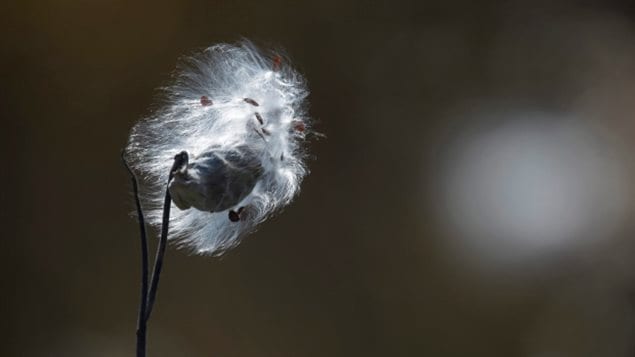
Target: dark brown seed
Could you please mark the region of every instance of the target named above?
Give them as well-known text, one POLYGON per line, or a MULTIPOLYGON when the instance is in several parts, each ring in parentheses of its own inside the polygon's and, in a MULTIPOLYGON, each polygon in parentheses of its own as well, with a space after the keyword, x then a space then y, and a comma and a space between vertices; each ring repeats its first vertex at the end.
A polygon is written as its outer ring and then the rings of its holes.
POLYGON ((232 222, 238 222, 240 219, 239 213, 236 212, 232 210, 230 210, 228 216, 229 220, 232 222))
POLYGON ((273 67, 272 65, 273 71, 277 71, 280 69, 282 61, 282 59, 280 55, 275 55, 273 59, 273 67))
POLYGON ((211 99, 210 99, 206 96, 201 96, 200 101, 201 105, 204 106, 211 106, 213 103, 211 99))
POLYGON ((261 115, 257 112, 255 114, 256 118, 261 125, 264 125, 264 121, 261 115))
POLYGON ((250 98, 244 98, 244 101, 254 106, 259 106, 259 104, 254 100, 250 98))
POLYGON ((254 128, 254 130, 265 142, 267 141, 262 132, 254 128))
POLYGON ((300 132, 304 132, 306 128, 304 122, 300 120, 293 120, 292 123, 292 128, 297 131, 300 132))

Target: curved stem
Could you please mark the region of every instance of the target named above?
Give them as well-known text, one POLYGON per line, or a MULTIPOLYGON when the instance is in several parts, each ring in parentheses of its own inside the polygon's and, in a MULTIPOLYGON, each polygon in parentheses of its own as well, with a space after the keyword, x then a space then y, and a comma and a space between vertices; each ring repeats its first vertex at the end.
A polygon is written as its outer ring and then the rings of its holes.
POLYGON ((129 166, 125 157, 125 152, 122 151, 121 156, 123 163, 131 178, 140 232, 141 254, 141 294, 138 314, 136 335, 137 339, 136 353, 137 357, 146 357, 146 338, 147 324, 146 313, 147 305, 148 283, 148 246, 145 221, 143 211, 139 197, 138 188, 138 181, 134 173, 129 166))
MULTIPOLYGON (((150 288, 148 293, 146 313, 145 317, 146 323, 149 319, 155 302, 160 276, 162 269, 167 242, 169 227, 169 222, 171 203, 171 196, 168 188, 166 184, 166 190, 163 208, 162 226, 160 239, 156 254, 150 288)), ((188 159, 188 154, 184 151, 175 156, 173 165, 169 173, 168 186, 176 171, 185 165, 187 165, 188 159)))

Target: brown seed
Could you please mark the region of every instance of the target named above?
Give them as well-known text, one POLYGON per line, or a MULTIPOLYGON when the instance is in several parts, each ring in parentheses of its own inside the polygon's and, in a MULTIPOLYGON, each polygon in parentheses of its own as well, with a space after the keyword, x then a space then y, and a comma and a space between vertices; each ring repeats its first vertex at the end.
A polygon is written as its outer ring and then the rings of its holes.
POLYGON ((279 71, 282 63, 282 59, 280 55, 275 55, 273 59, 273 63, 272 67, 273 71, 279 71))
POLYGON ((306 127, 303 121, 301 120, 293 120, 292 123, 292 128, 297 131, 300 132, 304 132, 306 128, 306 127))
POLYGON ((210 99, 206 96, 201 96, 200 101, 201 105, 204 106, 211 106, 213 103, 211 99, 210 99))
POLYGON ((228 217, 231 222, 238 222, 240 219, 239 213, 236 212, 232 210, 230 210, 228 214, 228 217))
POLYGON ((254 128, 254 130, 265 142, 267 141, 262 132, 254 128))
POLYGON ((255 114, 256 118, 261 125, 264 125, 264 121, 261 115, 257 112, 255 114))

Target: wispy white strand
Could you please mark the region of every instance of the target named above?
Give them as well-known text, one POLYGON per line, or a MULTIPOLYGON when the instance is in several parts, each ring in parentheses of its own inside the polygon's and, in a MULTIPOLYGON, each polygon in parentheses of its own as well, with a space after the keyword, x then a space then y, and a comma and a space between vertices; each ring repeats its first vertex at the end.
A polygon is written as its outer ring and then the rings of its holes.
MULTIPOLYGON (((203 154, 218 153, 219 162, 234 168, 227 153, 246 153, 256 158, 259 168, 256 182, 251 191, 232 207, 218 211, 203 211, 193 207, 181 210, 173 203, 170 225, 171 233, 170 239, 200 254, 219 254, 236 245, 243 236, 292 200, 299 191, 301 181, 307 173, 302 144, 311 124, 305 110, 305 100, 308 93, 304 79, 275 53, 262 52, 249 42, 245 41, 235 45, 219 44, 206 49, 200 54, 187 58, 178 68, 173 84, 165 88, 167 102, 152 115, 136 124, 132 129, 127 149, 133 167, 146 181, 146 205, 149 223, 158 226, 161 222, 161 208, 169 172, 176 154, 186 150, 194 166, 204 167, 203 154), (239 211, 242 206, 244 210, 237 222, 229 219, 230 210, 239 211)), ((198 175, 207 171, 196 171, 192 166, 189 171, 199 181, 198 175)))

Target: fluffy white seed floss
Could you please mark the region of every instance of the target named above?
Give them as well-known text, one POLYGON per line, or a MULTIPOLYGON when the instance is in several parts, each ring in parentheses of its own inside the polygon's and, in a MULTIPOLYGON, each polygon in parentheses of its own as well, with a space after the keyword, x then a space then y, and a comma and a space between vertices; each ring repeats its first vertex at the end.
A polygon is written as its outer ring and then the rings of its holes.
POLYGON ((156 226, 161 224, 162 204, 170 169, 175 155, 184 153, 186 160, 176 171, 168 186, 173 199, 170 239, 200 254, 219 254, 237 244, 239 239, 294 198, 306 173, 302 145, 310 124, 305 112, 305 99, 308 93, 303 78, 275 53, 263 53, 247 41, 236 45, 222 44, 208 48, 201 54, 186 59, 176 72, 174 83, 164 89, 167 95, 165 104, 152 115, 133 127, 127 149, 135 169, 145 180, 144 196, 149 221, 156 226))

